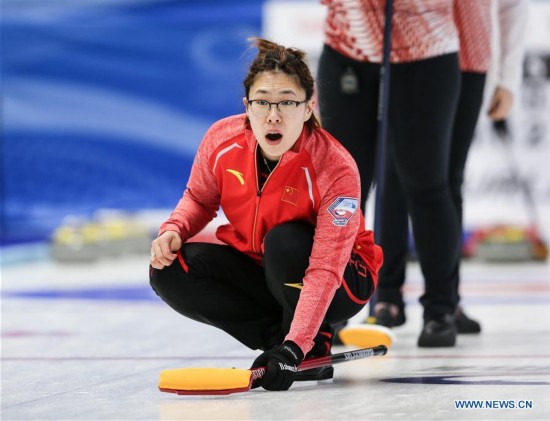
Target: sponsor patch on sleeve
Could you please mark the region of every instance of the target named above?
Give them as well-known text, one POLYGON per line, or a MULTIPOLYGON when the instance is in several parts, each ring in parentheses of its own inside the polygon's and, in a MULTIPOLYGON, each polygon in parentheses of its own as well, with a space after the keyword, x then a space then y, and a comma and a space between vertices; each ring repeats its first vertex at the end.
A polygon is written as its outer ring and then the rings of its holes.
POLYGON ((333 217, 332 223, 336 226, 346 226, 349 220, 354 214, 357 210, 358 204, 357 198, 342 197, 338 197, 329 207, 327 210, 333 217))

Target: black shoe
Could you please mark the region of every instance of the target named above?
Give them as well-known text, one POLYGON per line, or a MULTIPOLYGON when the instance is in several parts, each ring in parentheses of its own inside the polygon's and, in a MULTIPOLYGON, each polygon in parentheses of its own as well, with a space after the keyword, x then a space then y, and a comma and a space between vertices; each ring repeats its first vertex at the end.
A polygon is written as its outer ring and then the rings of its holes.
POLYGON ((431 317, 425 321, 421 334, 418 340, 418 347, 452 347, 456 344, 457 329, 454 316, 450 314, 444 314, 431 317))
POLYGON ((475 320, 468 317, 460 306, 458 306, 455 313, 455 318, 456 322, 457 330, 459 334, 476 334, 481 332, 481 327, 480 323, 475 320))
POLYGON ((296 375, 295 381, 315 381, 328 380, 333 379, 334 372, 334 368, 331 366, 326 366, 324 367, 315 368, 298 372, 296 375))
POLYGON ((379 302, 375 304, 374 313, 374 317, 369 317, 366 322, 370 324, 376 324, 384 326, 390 328, 400 326, 405 323, 406 319, 403 309, 397 305, 384 302, 379 302))

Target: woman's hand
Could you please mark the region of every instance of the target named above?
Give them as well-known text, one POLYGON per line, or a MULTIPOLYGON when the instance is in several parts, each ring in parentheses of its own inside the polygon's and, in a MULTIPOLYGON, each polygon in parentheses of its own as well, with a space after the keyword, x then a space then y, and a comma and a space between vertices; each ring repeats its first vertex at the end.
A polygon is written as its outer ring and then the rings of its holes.
POLYGON ((177 232, 171 231, 166 231, 153 241, 151 247, 151 256, 150 263, 152 267, 159 270, 171 265, 177 256, 176 252, 182 247, 182 241, 180 236, 177 232))
POLYGON ((513 96, 512 92, 505 88, 500 86, 498 86, 495 90, 488 110, 488 114, 491 119, 496 121, 506 119, 510 113, 513 103, 513 96))
POLYGON ((264 389, 274 391, 288 390, 296 378, 297 370, 297 366, 302 362, 304 355, 298 345, 291 341, 285 341, 284 343, 270 350, 263 352, 253 363, 251 368, 266 367, 267 371, 263 377, 252 384, 252 388, 262 386, 264 389))

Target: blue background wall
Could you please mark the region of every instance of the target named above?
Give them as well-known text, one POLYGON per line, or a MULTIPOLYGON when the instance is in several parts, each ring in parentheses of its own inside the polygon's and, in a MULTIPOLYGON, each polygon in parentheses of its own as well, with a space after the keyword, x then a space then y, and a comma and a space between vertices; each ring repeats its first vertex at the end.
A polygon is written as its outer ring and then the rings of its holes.
POLYGON ((243 0, 236 1, 212 0, 181 1, 157 0, 2 0, 1 34, 2 40, 2 193, 1 238, 3 243, 47 238, 67 214, 89 215, 99 208, 115 208, 129 210, 173 207, 184 188, 195 151, 207 127, 218 118, 242 111, 242 80, 253 52, 248 50, 247 37, 261 34, 261 1, 243 0))

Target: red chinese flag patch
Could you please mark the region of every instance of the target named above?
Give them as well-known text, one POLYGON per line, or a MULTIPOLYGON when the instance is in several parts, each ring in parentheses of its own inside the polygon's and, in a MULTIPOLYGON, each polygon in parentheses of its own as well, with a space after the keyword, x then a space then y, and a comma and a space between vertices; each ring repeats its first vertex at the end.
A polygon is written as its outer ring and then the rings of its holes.
POLYGON ((281 200, 294 205, 297 205, 299 196, 299 190, 293 187, 287 186, 286 186, 283 191, 282 195, 281 200))

